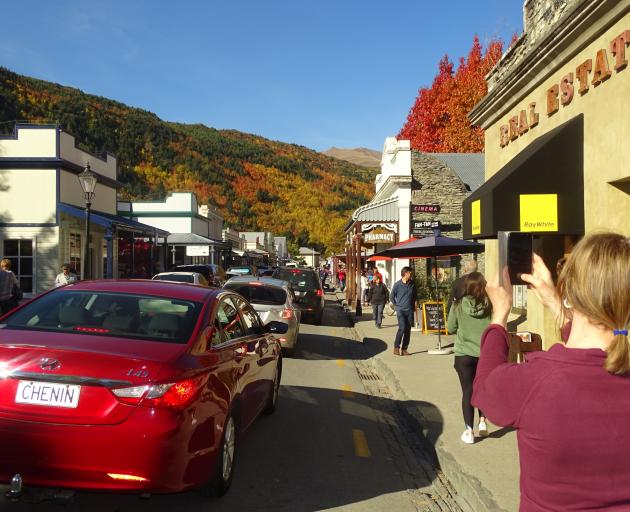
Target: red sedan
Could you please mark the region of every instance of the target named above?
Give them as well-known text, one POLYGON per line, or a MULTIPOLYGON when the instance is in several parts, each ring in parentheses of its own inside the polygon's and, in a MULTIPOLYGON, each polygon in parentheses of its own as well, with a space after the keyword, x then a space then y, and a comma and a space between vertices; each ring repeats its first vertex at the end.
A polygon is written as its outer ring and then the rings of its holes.
POLYGON ((264 327, 252 306, 239 295, 223 290, 159 281, 106 281, 78 282, 44 294, 0 318, 0 481, 9 482, 18 473, 25 484, 111 491, 174 492, 200 487, 223 494, 229 489, 240 435, 261 412, 271 413, 275 409, 281 377, 281 348, 272 334, 286 331, 286 324, 272 322, 264 327))

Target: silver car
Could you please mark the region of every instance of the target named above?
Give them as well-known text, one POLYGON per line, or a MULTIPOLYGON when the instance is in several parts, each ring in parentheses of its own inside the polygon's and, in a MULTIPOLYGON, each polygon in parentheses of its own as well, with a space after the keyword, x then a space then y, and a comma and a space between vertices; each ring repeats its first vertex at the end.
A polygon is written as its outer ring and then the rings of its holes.
POLYGON ((203 275, 197 272, 184 272, 174 271, 172 272, 166 272, 157 274, 151 278, 154 280, 161 280, 177 282, 182 282, 187 283, 196 284, 208 287, 209 283, 203 275))
POLYGON ((231 277, 222 288, 237 292, 250 302, 256 311, 264 324, 274 320, 288 324, 288 331, 284 334, 276 336, 287 355, 292 355, 297 344, 301 314, 301 310, 295 302, 292 289, 287 281, 264 277, 249 276, 231 277))

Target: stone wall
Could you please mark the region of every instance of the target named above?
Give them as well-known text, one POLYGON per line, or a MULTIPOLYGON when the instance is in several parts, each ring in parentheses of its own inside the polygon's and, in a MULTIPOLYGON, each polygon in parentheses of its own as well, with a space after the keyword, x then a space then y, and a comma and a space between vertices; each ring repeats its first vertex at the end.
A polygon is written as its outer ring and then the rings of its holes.
MULTIPOLYGON (((438 221, 442 224, 441 234, 445 236, 462 239, 462 204, 464 200, 470 193, 460 178, 452 169, 430 154, 412 151, 411 156, 411 166, 413 179, 411 196, 413 205, 440 205, 440 213, 411 213, 411 221, 438 221)), ((414 262, 417 285, 421 286, 427 279, 427 260, 417 258, 414 262)), ((459 267, 462 261, 454 261, 457 265, 452 271, 451 279, 459 275, 459 267)), ((483 258, 481 254, 478 258, 481 272, 483 270, 483 258)), ((464 259, 473 257, 465 254, 464 259)))
POLYGON ((550 35, 554 27, 566 16, 570 15, 574 8, 589 0, 525 0, 523 8, 524 32, 520 37, 505 53, 497 64, 490 72, 487 77, 488 91, 492 91, 502 78, 508 75, 530 52, 536 46, 550 35))

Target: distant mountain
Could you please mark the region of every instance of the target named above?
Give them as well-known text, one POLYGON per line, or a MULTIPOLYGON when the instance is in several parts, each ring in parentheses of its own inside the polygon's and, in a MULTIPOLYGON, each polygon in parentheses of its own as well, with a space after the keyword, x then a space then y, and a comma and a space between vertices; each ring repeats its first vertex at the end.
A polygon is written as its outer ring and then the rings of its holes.
POLYGON ((365 148, 357 148, 351 149, 333 147, 323 152, 323 154, 329 156, 355 164, 364 167, 378 169, 380 168, 381 158, 381 152, 365 148))
POLYGON ((232 130, 219 130, 200 124, 190 125, 163 121, 152 113, 105 98, 88 94, 76 89, 16 74, 0 66, 0 132, 12 131, 12 120, 27 120, 31 122, 58 122, 64 130, 75 136, 79 145, 93 153, 108 151, 118 157, 119 179, 125 186, 121 193, 124 198, 162 199, 169 191, 195 191, 201 203, 208 202, 217 206, 225 218, 225 224, 246 231, 271 231, 277 236, 287 236, 292 247, 313 246, 323 252, 341 250, 344 244, 343 227, 354 209, 368 201, 376 171, 326 156, 302 146, 273 141, 261 137, 232 130))

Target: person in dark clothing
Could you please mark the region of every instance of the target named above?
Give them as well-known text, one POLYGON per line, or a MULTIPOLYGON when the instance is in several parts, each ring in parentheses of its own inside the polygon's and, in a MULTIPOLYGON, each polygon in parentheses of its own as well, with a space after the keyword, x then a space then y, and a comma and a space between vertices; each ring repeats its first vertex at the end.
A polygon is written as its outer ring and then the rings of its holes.
POLYGON ((374 274, 372 283, 367 292, 367 302, 372 305, 375 324, 377 328, 381 328, 384 306, 387 302, 389 298, 389 292, 386 286, 382 283, 380 274, 374 274))
POLYGON ((412 275, 412 271, 410 267, 403 267, 401 271, 401 280, 397 281, 392 288, 390 299, 391 303, 396 307, 396 311, 399 329, 396 334, 394 345, 394 354, 403 356, 410 355, 407 350, 409 344, 411 328, 413 326, 415 309, 417 300, 417 290, 412 275))
POLYGON ((464 282, 467 275, 477 271, 477 262, 474 260, 468 260, 464 265, 463 271, 463 275, 456 279, 452 284, 450 293, 447 304, 446 311, 450 312, 453 303, 459 301, 465 294, 465 286, 464 282))

